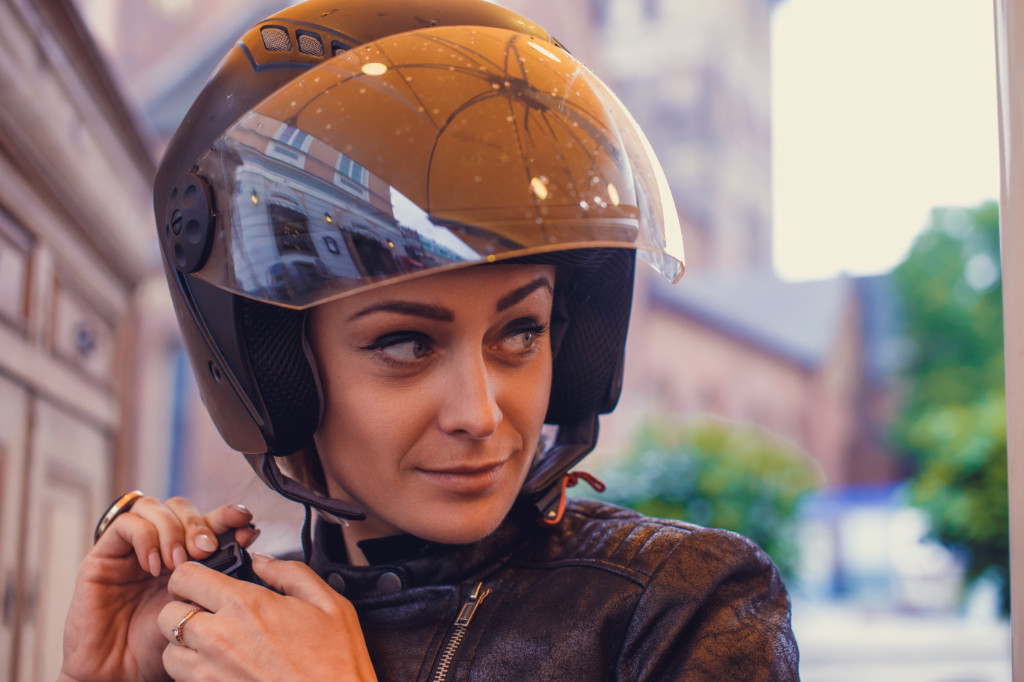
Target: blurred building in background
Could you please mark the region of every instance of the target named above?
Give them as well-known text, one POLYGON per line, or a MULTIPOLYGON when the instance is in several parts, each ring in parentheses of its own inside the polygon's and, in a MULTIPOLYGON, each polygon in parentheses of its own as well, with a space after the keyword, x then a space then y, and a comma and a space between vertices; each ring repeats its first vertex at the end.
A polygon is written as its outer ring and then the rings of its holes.
POLYGON ((0 680, 32 681, 57 678, 64 617, 79 563, 91 544, 94 525, 114 493, 136 478, 134 438, 139 417, 130 376, 138 348, 134 293, 158 266, 155 241, 139 227, 150 222, 148 188, 154 167, 152 156, 84 24, 67 1, 0 2, 0 399, 0 581, 3 593, 0 627, 0 680))

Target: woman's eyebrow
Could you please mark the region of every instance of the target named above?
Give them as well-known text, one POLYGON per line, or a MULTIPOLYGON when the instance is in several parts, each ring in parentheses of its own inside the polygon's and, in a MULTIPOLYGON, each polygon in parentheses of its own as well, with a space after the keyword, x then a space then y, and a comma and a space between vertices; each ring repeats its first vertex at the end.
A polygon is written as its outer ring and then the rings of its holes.
POLYGON ((553 294, 553 287, 549 279, 545 276, 541 276, 531 282, 517 289, 502 297, 496 304, 496 312, 501 312, 514 305, 524 299, 537 289, 541 288, 545 288, 553 294))
POLYGON ((454 320, 454 312, 439 306, 403 301, 386 301, 369 306, 357 312, 350 317, 349 321, 377 312, 389 312, 419 317, 444 322, 450 322, 454 320))

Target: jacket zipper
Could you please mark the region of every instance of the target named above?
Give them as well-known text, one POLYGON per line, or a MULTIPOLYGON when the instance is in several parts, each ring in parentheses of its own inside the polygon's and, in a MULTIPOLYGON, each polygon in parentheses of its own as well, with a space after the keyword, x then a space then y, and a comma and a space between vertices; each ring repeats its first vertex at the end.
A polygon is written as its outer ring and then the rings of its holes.
POLYGON ((446 680, 455 655, 468 629, 469 623, 481 603, 492 591, 480 581, 474 588, 462 606, 455 620, 449 630, 448 634, 436 660, 432 674, 430 678, 431 682, 442 682, 446 680))

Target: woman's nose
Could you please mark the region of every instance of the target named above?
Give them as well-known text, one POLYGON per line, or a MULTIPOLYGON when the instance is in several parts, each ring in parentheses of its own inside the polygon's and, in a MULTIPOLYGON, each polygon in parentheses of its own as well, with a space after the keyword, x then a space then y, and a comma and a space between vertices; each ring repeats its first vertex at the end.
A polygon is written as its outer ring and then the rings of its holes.
POLYGON ((446 433, 474 438, 484 438, 494 433, 501 421, 501 412, 496 399, 497 378, 492 376, 482 356, 474 355, 454 363, 448 368, 449 380, 444 384, 446 393, 442 398, 439 418, 440 426, 446 433))

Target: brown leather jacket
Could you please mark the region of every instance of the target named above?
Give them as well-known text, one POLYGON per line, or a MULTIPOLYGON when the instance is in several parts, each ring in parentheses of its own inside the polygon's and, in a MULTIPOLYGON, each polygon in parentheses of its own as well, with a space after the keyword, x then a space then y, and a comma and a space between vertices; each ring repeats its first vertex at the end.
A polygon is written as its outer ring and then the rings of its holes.
POLYGON ((578 681, 615 680, 797 680, 798 655, 790 624, 789 596, 768 557, 751 542, 731 532, 706 529, 683 522, 648 518, 629 510, 589 501, 571 500, 561 523, 546 529, 515 509, 499 529, 481 542, 464 546, 445 546, 403 537, 361 543, 371 567, 346 566, 337 528, 322 521, 317 526, 311 566, 354 603, 380 680, 578 681))

